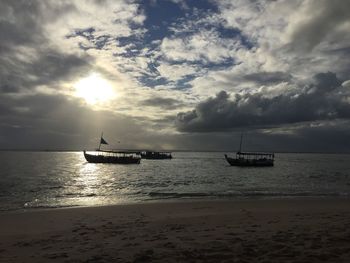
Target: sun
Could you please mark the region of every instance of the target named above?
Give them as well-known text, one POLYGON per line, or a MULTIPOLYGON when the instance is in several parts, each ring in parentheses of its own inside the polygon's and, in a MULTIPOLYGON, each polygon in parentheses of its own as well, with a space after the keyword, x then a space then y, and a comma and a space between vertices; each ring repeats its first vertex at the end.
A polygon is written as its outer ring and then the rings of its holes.
POLYGON ((105 102, 112 99, 116 96, 114 89, 110 82, 97 73, 93 73, 87 77, 80 80, 74 84, 75 91, 75 95, 82 98, 89 104, 96 104, 105 102))

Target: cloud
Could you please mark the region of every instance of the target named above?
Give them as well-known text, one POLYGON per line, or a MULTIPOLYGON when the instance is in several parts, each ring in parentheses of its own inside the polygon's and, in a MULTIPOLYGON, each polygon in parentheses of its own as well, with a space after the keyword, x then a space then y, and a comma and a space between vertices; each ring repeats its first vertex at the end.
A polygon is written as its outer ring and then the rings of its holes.
POLYGON ((348 81, 344 81, 342 84, 342 86, 346 88, 350 88, 350 80, 346 80, 348 81))
POLYGON ((43 2, 30 0, 28 1, 15 1, 5 0, 0 2, 0 20, 1 42, 0 44, 1 50, 11 50, 13 46, 40 45, 43 41, 47 41, 44 30, 44 27, 47 22, 53 21, 73 7, 70 3, 61 3, 61 5, 53 5, 48 8, 50 5, 43 2))
POLYGON ((199 67, 192 66, 186 63, 176 64, 170 64, 165 62, 160 64, 157 68, 158 71, 161 77, 165 78, 170 81, 177 81, 182 79, 186 77, 187 76, 194 76, 200 74, 200 70, 201 71, 199 67))
POLYGON ((80 74, 89 70, 93 67, 91 63, 94 60, 88 56, 79 56, 71 54, 66 54, 46 48, 42 48, 43 53, 34 51, 34 54, 26 54, 26 49, 16 50, 20 53, 10 53, 3 54, 0 52, 1 57, 0 58, 0 81, 1 79, 0 90, 3 92, 18 92, 22 90, 32 90, 41 85, 50 86, 58 83, 62 81, 68 81, 73 79, 80 74), (19 54, 23 57, 18 59, 19 54))
POLYGON ((161 47, 161 52, 165 58, 171 61, 176 61, 199 62, 206 64, 209 63, 222 63, 231 58, 233 53, 241 46, 239 37, 235 41, 232 39, 227 39, 220 37, 220 33, 215 30, 200 30, 199 32, 193 33, 187 36, 183 36, 170 38, 167 37, 162 40, 161 47))
POLYGON ((180 101, 172 98, 157 97, 153 97, 145 100, 140 103, 144 106, 152 107, 156 107, 164 109, 175 109, 180 107, 183 106, 183 102, 180 101))
MULTIPOLYGON (((275 136, 289 140, 288 147, 293 147, 293 136, 309 137, 318 130, 330 131, 341 136, 344 132, 339 128, 334 128, 333 122, 347 130, 349 126, 346 122, 349 116, 349 92, 350 56, 349 7, 344 1, 308 0, 258 0, 228 0, 190 3, 184 0, 169 0, 181 7, 169 17, 165 16, 162 25, 158 27, 157 13, 161 7, 166 14, 174 5, 129 0, 17 1, 4 0, 0 2, 0 107, 1 125, 0 129, 1 145, 9 145, 5 138, 14 138, 24 145, 46 138, 47 144, 51 141, 58 145, 69 145, 86 130, 96 130, 100 124, 113 123, 112 129, 125 129, 117 135, 131 134, 134 145, 159 144, 159 136, 180 148, 204 146, 213 149, 217 146, 224 147, 231 131, 244 128, 254 129, 261 140, 275 136), (74 83, 92 73, 99 74, 111 82, 118 95, 115 99, 94 107, 95 112, 73 96, 74 83), (90 124, 86 122, 90 117, 96 121, 90 124), (188 132, 183 140, 184 133, 178 131, 188 132)), ((92 137, 81 135, 80 146, 92 137)))
POLYGON ((334 73, 328 72, 315 75, 311 84, 300 89, 272 97, 266 96, 263 92, 236 94, 231 100, 229 94, 223 91, 217 94, 215 98, 210 98, 198 104, 193 111, 186 112, 182 112, 177 115, 176 124, 178 130, 188 132, 214 132, 246 127, 258 128, 270 126, 277 126, 294 123, 323 120, 344 119, 350 118, 350 103, 349 105, 350 92, 342 86, 342 82, 338 79, 334 73))
POLYGON ((56 49, 51 46, 51 41, 45 33, 44 22, 54 21, 58 16, 72 7, 70 4, 62 4, 59 9, 55 4, 50 9, 46 10, 47 5, 37 1, 16 2, 10 1, 2 1, 0 4, 0 10, 3 10, 4 14, 0 20, 0 32, 3 37, 0 44, 0 90, 3 92, 19 92, 22 90, 32 90, 38 86, 43 85, 48 86, 58 81, 70 79, 81 72, 87 70, 92 67, 90 63, 94 59, 85 55, 66 53, 56 49), (48 17, 51 13, 52 17, 48 17))
POLYGON ((223 25, 229 28, 236 28, 252 44, 253 48, 236 52, 234 59, 240 63, 240 67, 244 68, 245 74, 252 73, 256 71, 283 71, 302 78, 306 78, 319 72, 333 71, 343 78, 349 73, 349 63, 346 58, 350 41, 349 27, 348 4, 343 1, 309 0, 285 1, 287 0, 273 1, 264 0, 258 1, 218 1, 219 12, 218 16, 224 21, 223 25))
POLYGON ((4 149, 95 149, 98 142, 98 137, 101 131, 103 131, 111 147, 127 148, 131 149, 153 147, 161 148, 165 147, 166 137, 160 130, 152 130, 147 118, 136 118, 128 115, 116 113, 109 111, 96 111, 85 105, 82 105, 78 100, 67 97, 63 95, 35 94, 17 97, 9 96, 10 95, 0 97, 0 109, 5 109, 0 111, 0 148, 4 149))
POLYGON ((287 33, 286 37, 292 49, 298 51, 298 50, 309 51, 311 50, 323 42, 331 42, 342 45, 346 44, 348 47, 348 43, 344 42, 345 39, 349 40, 349 37, 345 37, 350 34, 350 19, 349 15, 350 11, 350 6, 347 1, 337 0, 333 1, 321 0, 306 0, 301 3, 298 12, 296 12, 291 16, 289 24, 287 28, 287 33))
POLYGON ((292 78, 293 77, 289 74, 284 72, 277 71, 275 72, 265 72, 251 73, 243 76, 243 79, 247 81, 251 81, 261 85, 269 85, 282 82, 289 82, 292 78))

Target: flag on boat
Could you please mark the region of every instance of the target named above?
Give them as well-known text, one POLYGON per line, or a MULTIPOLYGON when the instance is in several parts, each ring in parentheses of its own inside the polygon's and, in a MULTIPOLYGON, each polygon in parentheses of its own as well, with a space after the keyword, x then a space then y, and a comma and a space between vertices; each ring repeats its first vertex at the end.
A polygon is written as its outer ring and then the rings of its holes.
POLYGON ((102 138, 104 137, 101 137, 100 142, 100 144, 109 144, 106 142, 107 141, 102 138))

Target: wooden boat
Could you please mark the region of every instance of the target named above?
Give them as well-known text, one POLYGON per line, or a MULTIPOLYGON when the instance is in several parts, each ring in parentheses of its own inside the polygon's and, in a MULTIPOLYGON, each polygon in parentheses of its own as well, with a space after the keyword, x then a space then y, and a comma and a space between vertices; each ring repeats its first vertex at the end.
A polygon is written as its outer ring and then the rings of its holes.
POLYGON ((141 156, 137 154, 132 152, 126 152, 110 151, 96 150, 98 151, 86 152, 84 149, 84 156, 86 160, 90 163, 103 163, 124 164, 139 164, 141 160, 141 156))
POLYGON ((108 144, 107 141, 103 139, 103 132, 101 135, 99 146, 97 150, 95 151, 88 152, 84 150, 83 152, 84 154, 85 159, 90 163, 103 163, 124 164, 139 164, 141 160, 141 157, 139 152, 129 151, 119 151, 101 150, 101 144, 108 144))
POLYGON ((141 158, 144 159, 172 159, 172 156, 170 152, 165 152, 149 151, 142 151, 141 154, 141 158))
POLYGON ((264 167, 273 166, 274 164, 274 153, 252 152, 242 152, 241 150, 242 146, 243 134, 241 136, 240 147, 238 151, 237 152, 235 157, 231 157, 227 156, 227 154, 224 155, 227 162, 232 166, 236 166, 255 167, 264 167))

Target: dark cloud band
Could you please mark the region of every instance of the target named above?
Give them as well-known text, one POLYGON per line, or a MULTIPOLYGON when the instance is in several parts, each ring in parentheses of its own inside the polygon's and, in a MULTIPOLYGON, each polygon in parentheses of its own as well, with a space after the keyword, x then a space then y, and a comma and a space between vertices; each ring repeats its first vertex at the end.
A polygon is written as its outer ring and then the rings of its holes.
POLYGON ((194 110, 187 112, 182 112, 177 115, 176 126, 178 130, 188 132, 212 132, 223 131, 241 127, 263 127, 309 121, 322 120, 329 120, 341 118, 350 118, 350 105, 348 101, 350 94, 347 89, 340 84, 342 83, 333 72, 316 74, 313 79, 313 83, 296 91, 283 94, 271 98, 262 93, 235 94, 232 100, 225 91, 220 91, 216 96, 198 104, 194 110))

